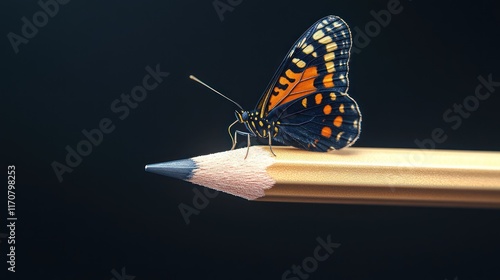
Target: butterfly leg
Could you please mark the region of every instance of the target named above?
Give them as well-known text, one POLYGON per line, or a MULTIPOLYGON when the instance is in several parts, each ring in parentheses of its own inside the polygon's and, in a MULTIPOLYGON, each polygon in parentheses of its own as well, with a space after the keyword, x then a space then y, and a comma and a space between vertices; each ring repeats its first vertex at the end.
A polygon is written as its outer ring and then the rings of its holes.
POLYGON ((247 133, 247 149, 246 154, 244 159, 246 159, 248 155, 251 142, 250 144, 250 133, 247 133))
POLYGON ((231 133, 231 127, 238 122, 238 120, 234 122, 228 127, 228 132, 232 142, 232 146, 231 150, 233 150, 235 148, 236 144, 236 132, 235 135, 234 139, 231 133))
POLYGON ((238 134, 242 135, 246 135, 247 137, 247 151, 245 156, 245 160, 247 158, 250 146, 250 138, 251 134, 247 132, 243 132, 238 130, 236 130, 234 136, 234 140, 233 145, 231 149, 232 150, 234 149, 237 143, 237 136, 238 134))
POLYGON ((272 141, 271 135, 269 132, 269 145, 271 153, 276 157, 276 155, 273 151, 272 147, 272 143, 271 145, 272 141))
POLYGON ((232 140, 233 142, 231 150, 234 150, 237 144, 237 136, 238 134, 245 135, 245 132, 243 132, 236 130, 234 133, 234 137, 232 137, 232 140))
POLYGON ((234 138, 231 136, 232 140, 232 145, 231 150, 234 150, 236 146, 237 142, 237 136, 236 138, 237 133, 235 131, 234 138))

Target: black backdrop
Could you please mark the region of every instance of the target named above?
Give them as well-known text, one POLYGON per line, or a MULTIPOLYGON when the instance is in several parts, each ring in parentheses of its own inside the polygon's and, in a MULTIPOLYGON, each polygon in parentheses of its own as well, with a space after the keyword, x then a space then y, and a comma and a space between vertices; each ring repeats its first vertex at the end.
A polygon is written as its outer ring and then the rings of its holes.
POLYGON ((477 279, 500 279, 500 214, 499 210, 270 203, 250 202, 221 193, 186 224, 178 208, 180 204, 193 205, 194 190, 204 191, 202 187, 144 172, 143 165, 227 150, 231 144, 225 128, 234 120, 234 106, 187 78, 193 73, 251 110, 292 43, 316 20, 331 13, 343 17, 357 36, 368 26, 369 38, 358 38, 358 53, 351 55, 350 94, 358 101, 363 113, 363 132, 356 146, 417 148, 416 141, 432 138, 432 130, 441 128, 448 138, 435 146, 439 149, 500 150, 500 134, 498 128, 499 86, 492 86, 490 97, 474 98, 479 76, 499 82, 499 20, 494 1, 400 1, 299 1, 69 1, 50 7, 52 15, 45 18, 37 1, 8 1, 1 2, 2 61, 1 65, 2 167, 16 166, 16 273, 7 272, 7 187, 2 189, 0 235, 1 271, 13 279, 195 279, 477 279), (129 95, 148 73, 146 67, 170 73, 139 102, 126 105, 119 95, 129 95), (311 258, 320 238, 327 239, 342 245, 305 274, 285 274, 295 265, 315 266, 311 258), (79 148, 90 154, 72 162, 74 166, 59 179, 53 169, 54 162, 66 165, 67 149, 79 148), (110 130, 89 151, 79 144, 87 138, 81 131, 97 129, 103 120, 110 130), (399 9, 384 26, 374 22, 376 14, 392 4, 399 9), (465 100, 470 112, 443 114, 465 100), (39 25, 36 32, 27 27, 23 36, 23 17, 39 25))

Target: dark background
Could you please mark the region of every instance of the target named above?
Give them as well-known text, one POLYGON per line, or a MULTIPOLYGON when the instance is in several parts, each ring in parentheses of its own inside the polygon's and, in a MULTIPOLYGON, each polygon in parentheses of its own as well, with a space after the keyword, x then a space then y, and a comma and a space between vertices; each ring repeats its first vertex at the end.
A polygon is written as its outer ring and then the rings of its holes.
MULTIPOLYGON (((310 275, 308 279, 500 279, 500 210, 303 204, 250 202, 221 193, 186 224, 178 208, 179 204, 193 205, 194 189, 204 190, 188 183, 144 172, 144 165, 226 150, 231 146, 226 126, 234 120, 233 105, 188 79, 188 74, 194 74, 240 103, 247 109, 252 109, 291 44, 316 20, 331 13, 340 16, 352 27, 363 28, 374 19, 370 12, 386 9, 388 1, 244 1, 219 17, 211 1, 72 1, 59 7, 59 12, 15 53, 7 37, 9 31, 20 35, 24 16, 32 21, 33 14, 41 9, 37 2, 8 0, 1 3, 1 74, 2 169, 16 165, 16 274, 7 272, 7 241, 0 238, 0 273, 15 279, 137 279, 281 279, 284 272, 313 254, 319 237, 341 243, 340 247, 310 275), (116 128, 59 182, 51 166, 54 161, 65 164, 66 145, 75 148, 85 137, 81 130, 96 129, 103 118, 111 119, 116 128), (154 67, 171 74, 122 120, 110 108, 111 102, 141 83, 148 65, 154 67), (123 267, 128 277, 120 276, 123 267)), ((363 133, 355 146, 417 148, 415 140, 429 138, 434 128, 442 128, 448 137, 435 147, 439 149, 500 150, 498 122, 499 90, 493 93, 454 130, 443 118, 443 113, 474 93, 480 75, 498 80, 500 21, 494 1, 401 1, 402 10, 357 54, 352 54, 349 93, 359 102, 363 115, 363 133)), ((6 233, 6 195, 1 195, 1 233, 6 233)))

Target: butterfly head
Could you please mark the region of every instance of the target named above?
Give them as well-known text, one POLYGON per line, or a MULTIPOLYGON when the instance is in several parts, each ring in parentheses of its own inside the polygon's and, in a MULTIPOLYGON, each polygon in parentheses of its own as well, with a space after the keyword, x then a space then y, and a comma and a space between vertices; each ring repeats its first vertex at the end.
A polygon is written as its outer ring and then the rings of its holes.
POLYGON ((249 118, 249 114, 248 111, 237 111, 236 109, 235 114, 236 118, 239 122, 240 123, 244 123, 248 122, 249 118))
POLYGON ((260 130, 263 128, 263 122, 260 118, 259 119, 256 111, 251 112, 242 110, 240 111, 236 110, 235 113, 236 118, 239 123, 243 123, 252 136, 253 135, 261 136, 260 130))

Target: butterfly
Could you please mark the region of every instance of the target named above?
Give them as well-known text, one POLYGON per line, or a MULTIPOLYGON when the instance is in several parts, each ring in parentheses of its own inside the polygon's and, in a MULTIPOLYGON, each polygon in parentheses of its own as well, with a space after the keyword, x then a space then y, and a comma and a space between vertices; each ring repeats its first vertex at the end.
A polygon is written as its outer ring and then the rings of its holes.
POLYGON ((319 20, 310 27, 295 43, 289 51, 268 85, 254 110, 248 111, 243 109, 240 105, 218 92, 222 96, 236 104, 241 109, 235 111, 236 121, 229 126, 228 130, 233 142, 232 150, 237 145, 237 134, 247 136, 249 148, 250 144, 250 136, 267 139, 272 152, 272 140, 306 150, 323 152, 339 149, 350 146, 359 138, 362 118, 360 110, 355 100, 347 94, 349 83, 348 76, 350 53, 352 42, 350 29, 344 20, 337 16, 330 15, 319 20), (237 123, 245 124, 248 132, 236 130, 233 137, 230 131, 232 126, 237 123))

